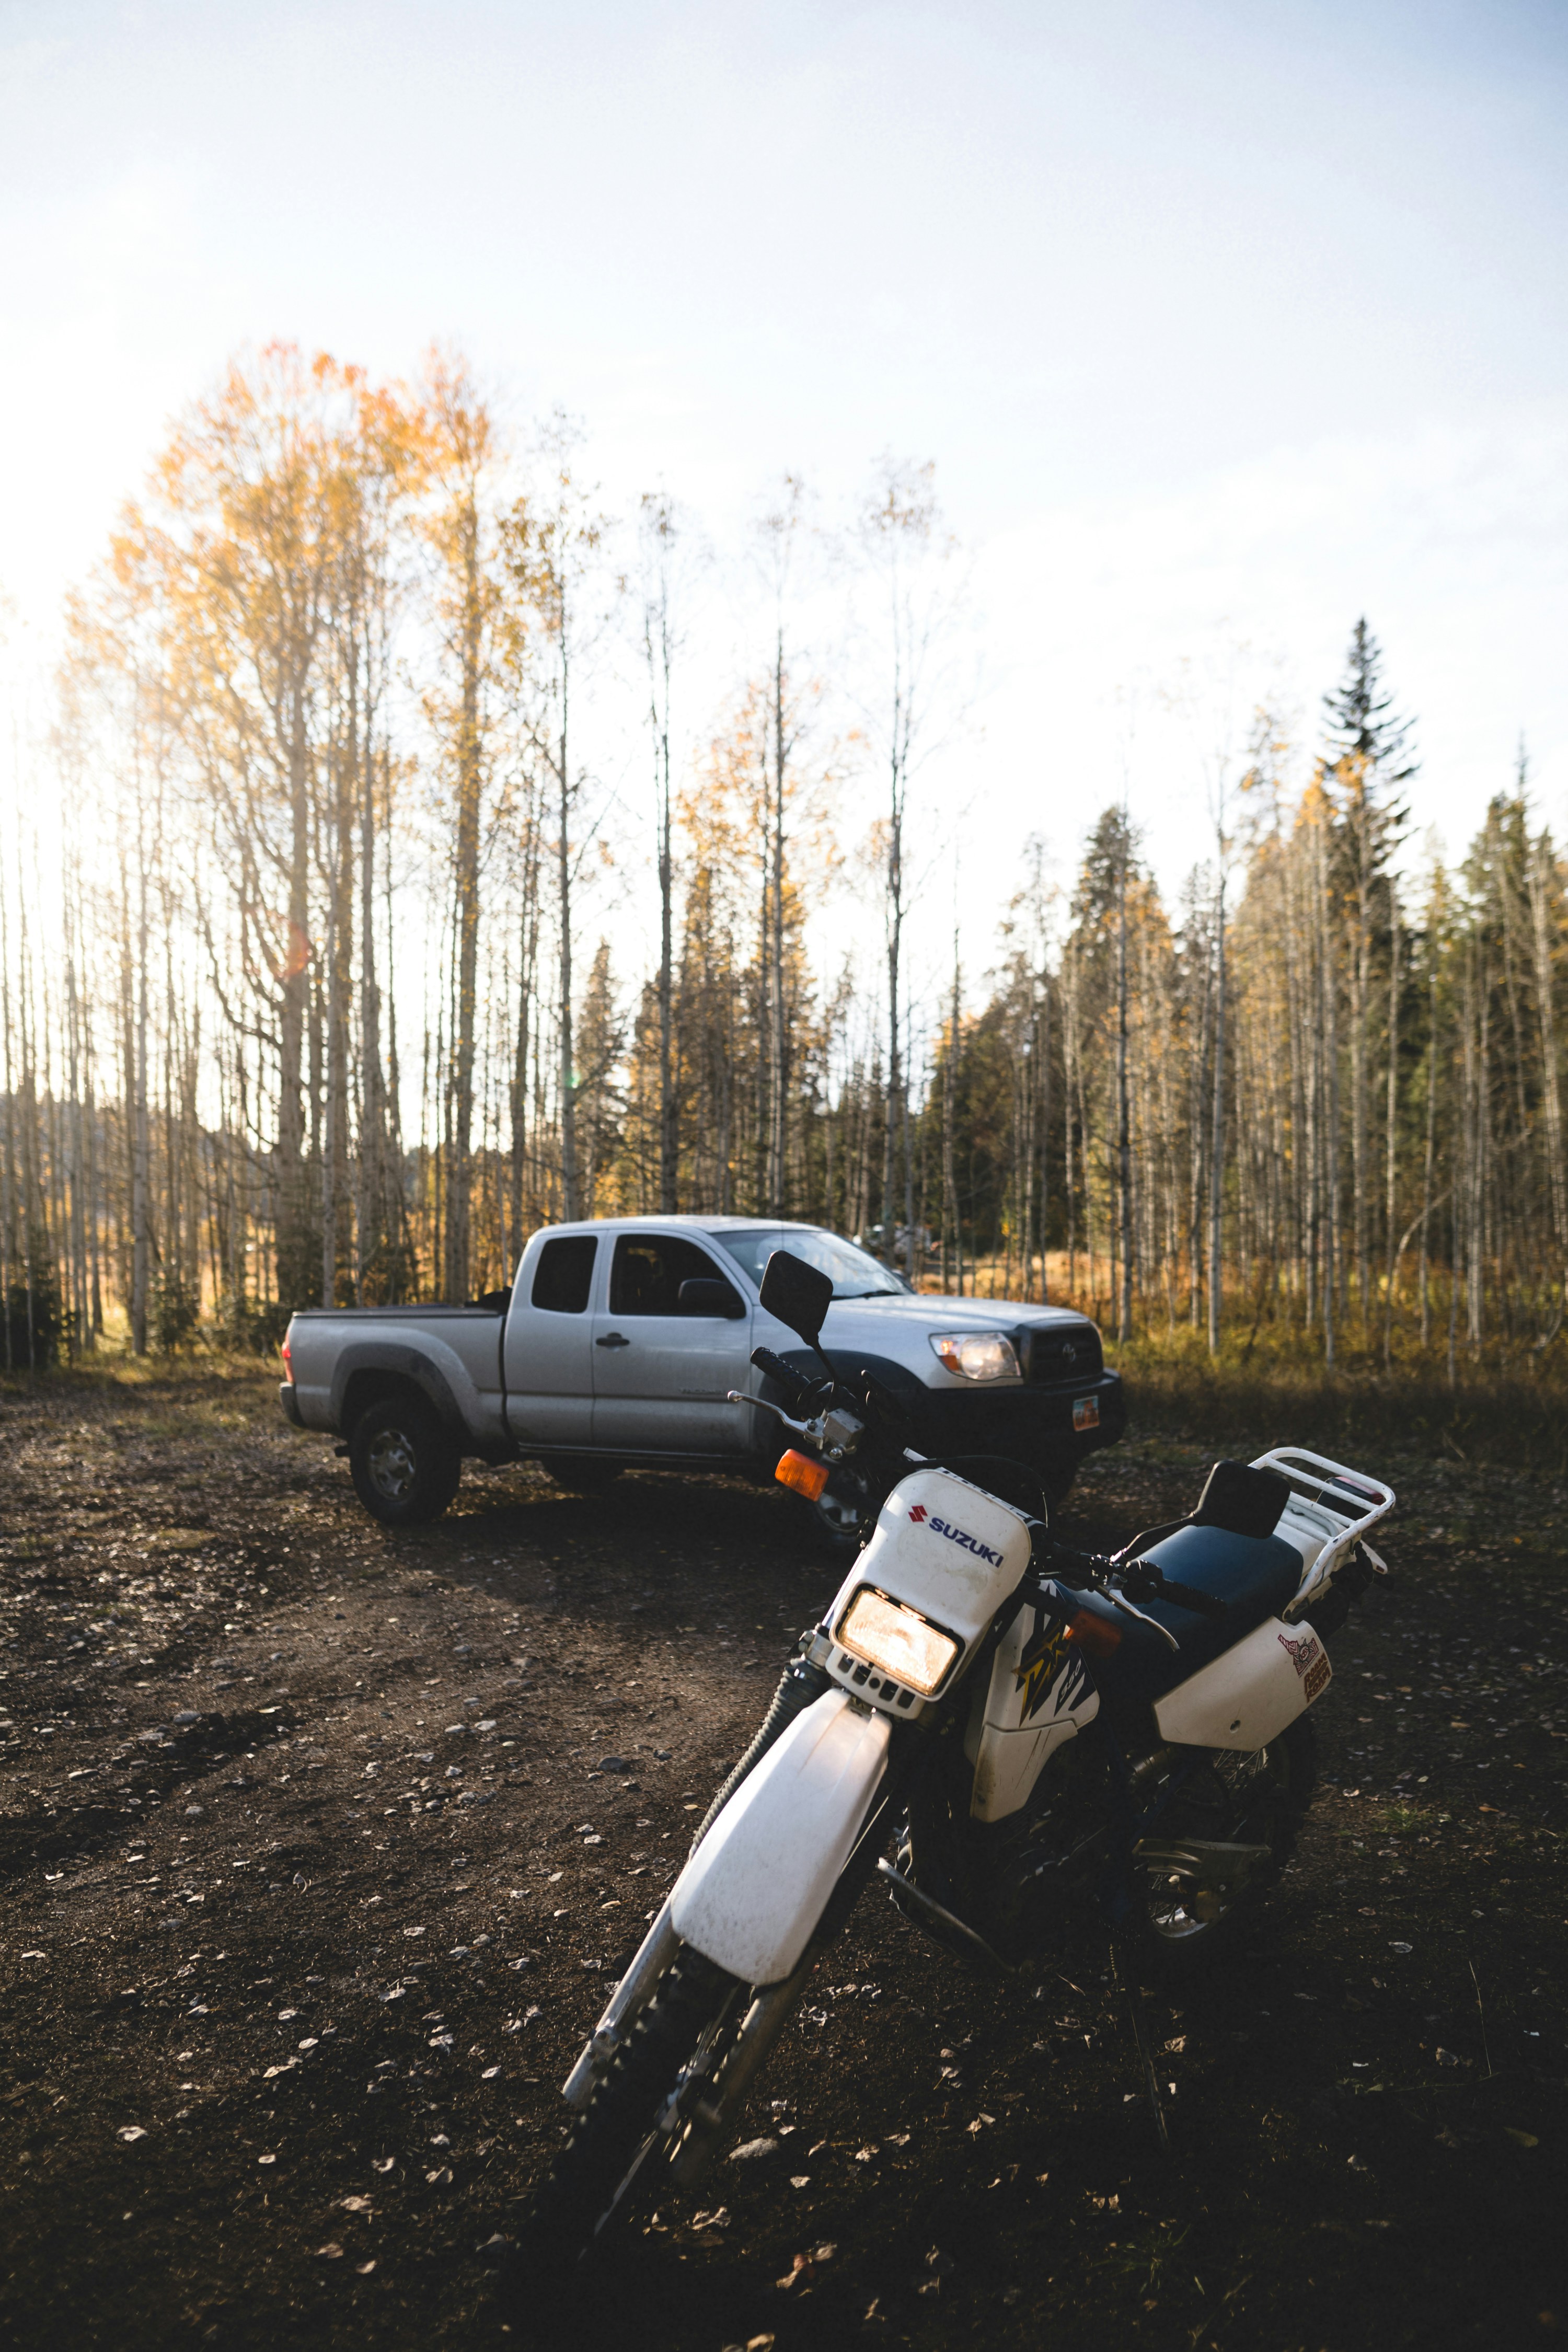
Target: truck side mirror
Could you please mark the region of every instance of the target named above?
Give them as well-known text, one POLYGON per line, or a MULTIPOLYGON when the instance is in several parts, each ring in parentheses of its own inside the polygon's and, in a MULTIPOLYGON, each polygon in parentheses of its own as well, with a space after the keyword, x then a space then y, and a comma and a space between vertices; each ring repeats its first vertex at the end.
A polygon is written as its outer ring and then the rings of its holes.
POLYGON ((688 1278, 679 1285, 677 1299, 677 1312, 683 1316, 739 1319, 743 1318, 746 1310, 739 1294, 726 1278, 688 1278))
POLYGON ((771 1253, 759 1291, 763 1307, 810 1346, 816 1348, 826 1314, 834 1296, 832 1278, 784 1249, 771 1253))

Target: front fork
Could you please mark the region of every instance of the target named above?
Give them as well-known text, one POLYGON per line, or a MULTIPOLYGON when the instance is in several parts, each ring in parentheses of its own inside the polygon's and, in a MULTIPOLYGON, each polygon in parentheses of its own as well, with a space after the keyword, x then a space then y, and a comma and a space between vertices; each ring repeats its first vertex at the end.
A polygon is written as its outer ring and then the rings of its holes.
MULTIPOLYGON (((875 1869, 890 1822, 923 1744, 917 1726, 898 1726, 886 1772, 858 1836, 797 1967, 787 1979, 770 1986, 753 1987, 733 2042, 714 2065, 711 2053, 702 2053, 685 2069, 656 2122, 656 2129, 677 2145, 670 2167, 675 2180, 689 2187, 701 2178, 718 2145, 737 2122, 752 2082, 804 1994, 811 1971, 843 1927, 875 1869)), ((674 1891, 661 1908, 563 2086, 563 2095, 574 2107, 584 2107, 683 1947, 669 1922, 674 1891)))

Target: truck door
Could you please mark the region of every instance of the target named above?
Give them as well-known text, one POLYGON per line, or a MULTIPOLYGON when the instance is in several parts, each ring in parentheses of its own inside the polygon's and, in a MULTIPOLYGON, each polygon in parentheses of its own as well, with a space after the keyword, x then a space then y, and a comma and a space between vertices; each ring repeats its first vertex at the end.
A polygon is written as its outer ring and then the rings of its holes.
POLYGON ((597 1448, 713 1455, 743 1452, 751 1441, 752 1409, 728 1404, 726 1391, 748 1387, 751 1314, 723 1265, 689 1236, 637 1231, 621 1234, 615 1242, 605 1307, 594 1317, 594 1444, 597 1448), (682 1284, 695 1280, 723 1283, 739 1315, 681 1313, 679 1302, 682 1284))
POLYGON ((522 1444, 588 1447, 592 1441, 594 1370, 592 1301, 599 1252, 599 1235, 576 1232, 544 1239, 528 1272, 525 1259, 507 1321, 504 1348, 508 1423, 513 1436, 522 1444))

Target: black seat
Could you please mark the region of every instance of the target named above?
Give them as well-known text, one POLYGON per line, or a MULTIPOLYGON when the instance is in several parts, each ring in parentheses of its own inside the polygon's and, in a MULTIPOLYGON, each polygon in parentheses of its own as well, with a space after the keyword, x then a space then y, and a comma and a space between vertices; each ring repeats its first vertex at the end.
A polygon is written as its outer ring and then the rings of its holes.
POLYGON ((1247 1537, 1214 1526, 1185 1526, 1142 1554, 1172 1580, 1226 1602, 1224 1618, 1206 1618, 1163 1601, 1137 1601, 1136 1606, 1177 1637, 1179 1652, 1109 1603, 1094 1602, 1096 1614, 1108 1615, 1123 1639, 1112 1656, 1093 1663, 1094 1677, 1113 1714, 1125 1706, 1145 1706, 1224 1652, 1259 1623, 1279 1613, 1299 1588, 1304 1569, 1300 1553, 1281 1537, 1247 1537))

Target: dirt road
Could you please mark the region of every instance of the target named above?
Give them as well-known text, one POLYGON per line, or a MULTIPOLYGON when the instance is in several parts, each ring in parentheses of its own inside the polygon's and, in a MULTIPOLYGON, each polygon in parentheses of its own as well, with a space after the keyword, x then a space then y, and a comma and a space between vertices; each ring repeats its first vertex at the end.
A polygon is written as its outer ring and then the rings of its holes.
MULTIPOLYGON (((1002 1989, 961 1975, 877 1896, 867 1896, 760 2090, 745 2156, 721 2161, 700 2196, 671 2200, 566 2319, 500 2297, 490 2264, 563 2125, 557 2084, 789 1652, 834 1586, 782 1495, 649 1475, 583 1502, 523 1472, 469 1473, 452 1515, 421 1535, 392 1537, 364 1518, 330 1448, 284 1428, 261 1376, 195 1372, 140 1382, 66 1381, 0 1394, 0 1566, 5 1763, 0 1769, 0 2162, 5 2325, 19 2346, 397 2347, 571 2341, 688 2352, 849 2346, 1349 2347, 1540 2344, 1564 2331, 1563 1763, 1568 1727, 1559 1491, 1469 1470, 1384 1459, 1402 1502, 1387 1547, 1399 1576, 1331 1646, 1337 1675, 1319 1710, 1327 1783, 1302 1847, 1244 1959, 1199 1993, 1143 1992, 1173 2146, 1158 2151, 1123 1990, 1091 1929, 1029 1981, 1002 1989)), ((1094 1464, 1068 1513, 1076 1541, 1100 1541, 1188 1507, 1206 1454, 1145 1442, 1094 1464)))

